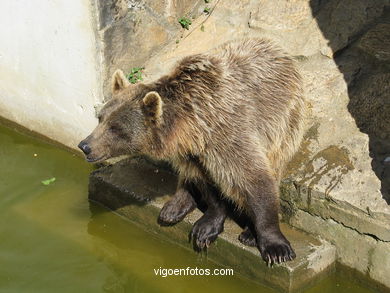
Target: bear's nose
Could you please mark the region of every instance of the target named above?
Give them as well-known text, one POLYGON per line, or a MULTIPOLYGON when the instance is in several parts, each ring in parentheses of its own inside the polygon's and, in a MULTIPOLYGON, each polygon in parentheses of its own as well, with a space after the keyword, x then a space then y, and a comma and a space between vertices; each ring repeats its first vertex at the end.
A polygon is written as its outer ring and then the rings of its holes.
POLYGON ((91 151, 91 149, 86 142, 82 141, 81 141, 78 146, 84 153, 86 155, 88 155, 91 151))

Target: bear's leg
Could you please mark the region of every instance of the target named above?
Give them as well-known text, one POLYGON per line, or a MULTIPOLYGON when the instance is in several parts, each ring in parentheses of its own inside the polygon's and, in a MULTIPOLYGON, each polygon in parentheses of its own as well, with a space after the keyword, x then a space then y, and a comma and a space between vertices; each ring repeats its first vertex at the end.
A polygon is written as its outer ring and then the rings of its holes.
POLYGON ((186 182, 183 180, 179 180, 178 188, 173 198, 166 202, 160 212, 158 219, 158 223, 163 226, 168 226, 173 225, 183 220, 185 216, 191 212, 195 209, 197 205, 191 193, 190 183, 186 182))
POLYGON ((197 185, 202 195, 202 199, 207 205, 207 209, 204 213, 203 216, 194 223, 190 236, 193 242, 195 250, 201 250, 208 247, 212 242, 216 240, 219 234, 223 231, 224 225, 225 220, 227 216, 227 211, 225 203, 219 198, 219 193, 217 189, 206 183, 198 183, 197 185))
POLYGON ((239 234, 238 240, 243 244, 247 246, 249 246, 253 247, 257 246, 257 244, 256 239, 254 235, 249 227, 246 227, 240 235, 239 234))
POLYGON ((257 245, 263 259, 270 265, 287 261, 295 258, 295 254, 289 242, 281 232, 279 227, 278 212, 278 206, 277 185, 276 180, 269 175, 264 173, 259 178, 259 183, 253 190, 252 194, 246 197, 246 207, 248 214, 253 222, 256 233, 257 245))

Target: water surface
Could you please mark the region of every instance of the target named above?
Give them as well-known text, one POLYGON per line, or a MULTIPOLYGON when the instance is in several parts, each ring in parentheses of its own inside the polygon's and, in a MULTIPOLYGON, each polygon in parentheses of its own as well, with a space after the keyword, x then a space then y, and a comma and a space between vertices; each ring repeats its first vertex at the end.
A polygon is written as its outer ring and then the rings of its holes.
MULTIPOLYGON (((73 154, 37 140, 20 134, 13 130, 0 126, 0 292, 143 292, 189 292, 253 292, 270 293, 275 291, 238 276, 177 276, 164 278, 155 275, 154 269, 163 268, 195 268, 212 269, 221 267, 191 251, 159 239, 157 235, 150 234, 115 214, 87 201, 88 176, 92 166, 73 154), (40 182, 54 177, 55 181, 46 187, 40 182)), ((326 293, 345 292, 364 293, 369 291, 356 285, 336 273, 305 293, 326 293)))

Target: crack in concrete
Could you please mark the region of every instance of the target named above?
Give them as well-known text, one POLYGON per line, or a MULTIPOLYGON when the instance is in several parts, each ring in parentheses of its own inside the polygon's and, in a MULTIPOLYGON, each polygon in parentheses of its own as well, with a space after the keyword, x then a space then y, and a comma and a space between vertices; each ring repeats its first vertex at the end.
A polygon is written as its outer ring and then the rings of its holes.
POLYGON ((390 241, 388 241, 378 238, 376 235, 369 233, 362 232, 353 227, 349 226, 344 223, 339 221, 332 217, 328 217, 328 218, 320 216, 321 215, 314 214, 306 210, 301 209, 297 207, 294 207, 297 209, 314 217, 316 217, 320 218, 325 221, 331 220, 338 224, 342 225, 344 227, 354 231, 361 235, 367 236, 379 242, 388 243, 390 243, 390 241))

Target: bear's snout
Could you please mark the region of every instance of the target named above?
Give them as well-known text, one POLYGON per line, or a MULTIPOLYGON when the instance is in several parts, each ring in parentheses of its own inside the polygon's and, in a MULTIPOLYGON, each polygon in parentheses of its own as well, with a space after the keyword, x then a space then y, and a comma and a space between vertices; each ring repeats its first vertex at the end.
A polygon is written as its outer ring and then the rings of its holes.
POLYGON ((80 142, 78 146, 83 152, 86 156, 87 155, 91 153, 91 149, 88 144, 89 143, 85 142, 85 140, 84 140, 80 142))

